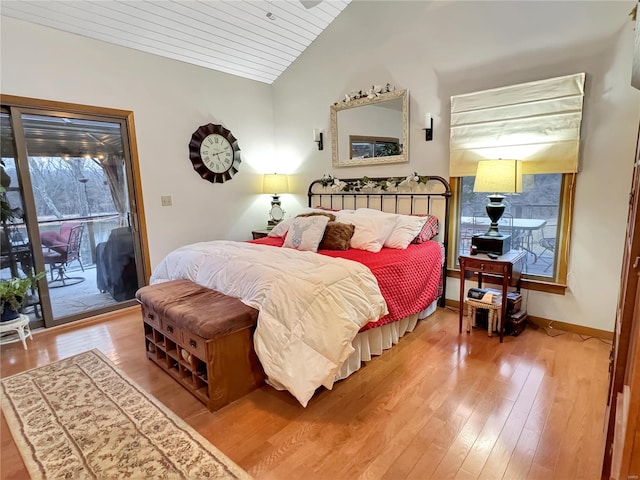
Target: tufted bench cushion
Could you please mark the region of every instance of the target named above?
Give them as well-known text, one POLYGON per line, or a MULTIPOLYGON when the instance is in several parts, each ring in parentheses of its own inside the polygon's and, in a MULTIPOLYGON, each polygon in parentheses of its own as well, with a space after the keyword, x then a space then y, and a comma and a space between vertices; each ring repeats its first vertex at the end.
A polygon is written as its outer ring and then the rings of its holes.
POLYGON ((257 310, 242 303, 239 299, 225 295, 219 292, 196 284, 188 280, 176 280, 168 282, 146 286, 139 289, 136 294, 137 299, 155 312, 159 317, 172 321, 180 327, 190 331, 205 339, 210 339, 230 334, 255 325, 259 314, 257 310))

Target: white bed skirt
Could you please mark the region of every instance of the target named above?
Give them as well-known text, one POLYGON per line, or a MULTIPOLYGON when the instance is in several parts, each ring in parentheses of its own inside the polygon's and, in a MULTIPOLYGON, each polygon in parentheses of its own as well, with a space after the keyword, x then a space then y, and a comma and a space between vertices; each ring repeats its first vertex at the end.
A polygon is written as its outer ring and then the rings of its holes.
POLYGON ((373 356, 381 355, 383 351, 389 349, 396 344, 405 334, 413 331, 418 321, 429 316, 437 310, 437 301, 434 301, 431 305, 421 312, 392 323, 387 324, 380 327, 368 329, 357 334, 352 343, 355 350, 346 360, 336 374, 335 381, 337 381, 345 378, 361 368, 363 362, 371 360, 373 356))

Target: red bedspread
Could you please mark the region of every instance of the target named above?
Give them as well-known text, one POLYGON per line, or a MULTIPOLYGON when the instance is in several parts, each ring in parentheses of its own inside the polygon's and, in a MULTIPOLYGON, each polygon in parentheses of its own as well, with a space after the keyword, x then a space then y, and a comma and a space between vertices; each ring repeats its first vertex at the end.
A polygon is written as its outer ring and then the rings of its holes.
MULTIPOLYGON (((419 312, 423 310, 441 295, 440 283, 442 259, 442 250, 440 244, 434 241, 429 241, 422 244, 410 244, 406 250, 383 248, 378 254, 356 249, 350 249, 346 251, 324 250, 319 250, 318 253, 329 256, 343 258, 359 262, 367 266, 377 279, 381 292, 387 303, 389 313, 377 322, 372 322, 364 326, 361 331, 389 323, 419 312)), ((250 242, 280 247, 284 242, 283 238, 267 237, 250 242)))

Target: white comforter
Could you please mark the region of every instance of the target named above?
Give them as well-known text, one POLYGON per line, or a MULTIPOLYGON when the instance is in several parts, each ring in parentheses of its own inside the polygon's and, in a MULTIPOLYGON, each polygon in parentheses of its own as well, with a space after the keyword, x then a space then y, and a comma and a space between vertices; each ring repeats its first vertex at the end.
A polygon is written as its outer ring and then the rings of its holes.
POLYGON ((327 257, 316 253, 241 242, 225 241, 213 241, 184 246, 170 253, 155 269, 151 278, 151 284, 178 279, 186 279, 240 299, 246 304, 259 310, 258 322, 254 338, 255 349, 270 383, 277 388, 286 388, 304 407, 321 384, 331 390, 336 371, 353 350, 351 343, 360 328, 370 321, 375 321, 388 313, 386 303, 370 270, 362 264, 348 260, 327 257))

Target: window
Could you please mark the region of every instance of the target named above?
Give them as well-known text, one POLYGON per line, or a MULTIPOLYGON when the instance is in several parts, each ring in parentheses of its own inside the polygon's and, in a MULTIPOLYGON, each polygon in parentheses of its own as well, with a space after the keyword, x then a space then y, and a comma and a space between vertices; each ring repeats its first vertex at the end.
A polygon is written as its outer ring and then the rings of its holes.
MULTIPOLYGON (((472 234, 486 232, 487 217, 484 211, 485 198, 483 194, 473 194, 473 184, 479 162, 483 160, 521 160, 525 182, 523 194, 508 196, 506 213, 501 220, 501 230, 511 235, 511 248, 525 250, 527 254, 527 270, 524 278, 562 285, 566 284, 568 251, 572 210, 573 188, 578 167, 585 73, 564 76, 458 95, 451 97, 450 172, 454 194, 453 205, 457 206, 457 221, 453 222, 451 236, 459 252, 467 251, 472 234)), ((541 290, 561 292, 557 288, 544 286, 541 290)))
MULTIPOLYGON (((568 230, 571 201, 569 195, 571 185, 575 176, 571 174, 533 174, 523 176, 523 193, 507 195, 504 201, 506 209, 499 223, 500 233, 511 235, 512 249, 527 251, 524 278, 549 283, 566 284, 566 259, 568 255, 568 230)), ((489 221, 485 208, 488 201, 485 193, 473 193, 474 176, 466 176, 453 179, 455 214, 457 233, 454 237, 456 242, 455 250, 458 254, 469 253, 472 235, 484 233, 488 228, 489 221)), ((452 255, 455 259, 451 266, 457 265, 457 255, 452 255)))

